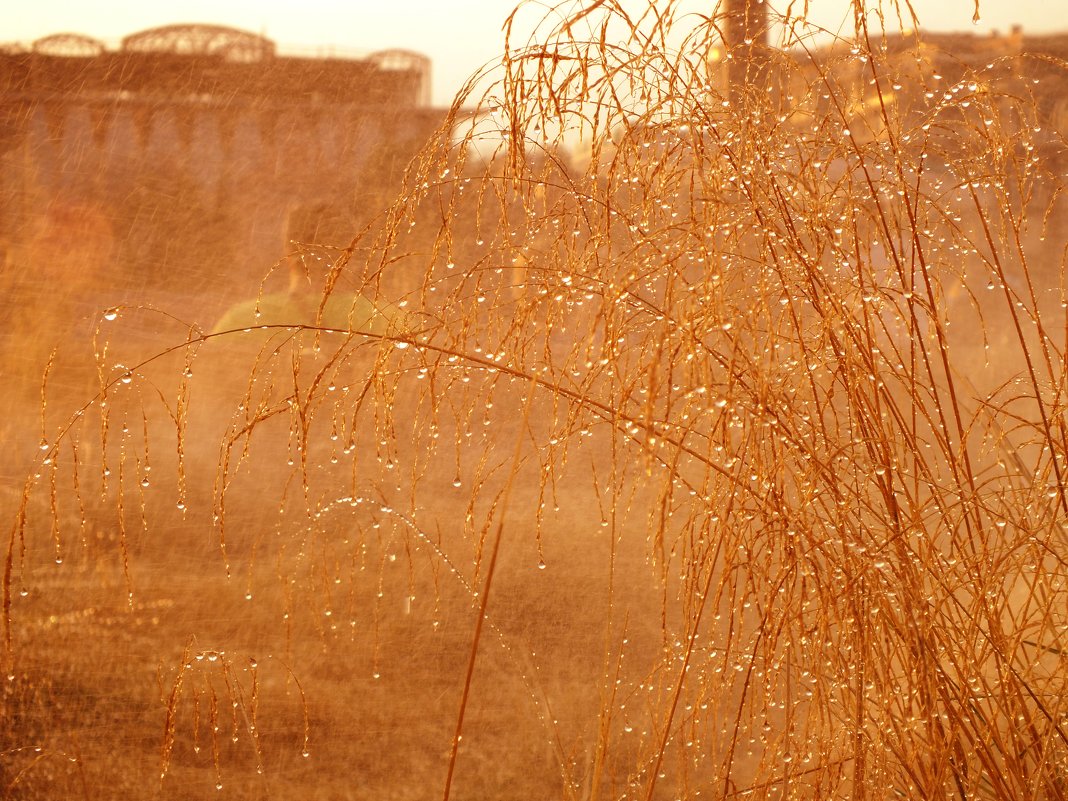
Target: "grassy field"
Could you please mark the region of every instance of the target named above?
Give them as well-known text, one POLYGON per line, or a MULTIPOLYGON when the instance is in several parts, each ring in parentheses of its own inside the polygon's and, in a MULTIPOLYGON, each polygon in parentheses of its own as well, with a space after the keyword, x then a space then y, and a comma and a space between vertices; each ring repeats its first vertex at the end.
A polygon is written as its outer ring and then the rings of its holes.
POLYGON ((18 443, 37 450, 25 489, 4 497, 12 527, 6 551, 0 784, 5 798, 464 799, 1059 799, 1068 794, 1068 695, 1065 691, 1066 428, 1063 149, 1024 73, 1007 59, 942 75, 917 46, 886 48, 866 32, 813 54, 810 32, 796 19, 782 50, 733 54, 752 71, 741 89, 724 84, 715 24, 665 3, 636 18, 610 4, 553 17, 456 102, 484 109, 477 152, 445 129, 412 167, 396 205, 350 246, 308 263, 326 287, 354 287, 403 311, 403 323, 386 332, 329 330, 322 322, 213 333, 176 327, 173 350, 121 334, 148 328, 133 308, 99 324, 97 394, 73 419, 73 392, 53 393, 38 415, 39 378, 26 378, 18 443))

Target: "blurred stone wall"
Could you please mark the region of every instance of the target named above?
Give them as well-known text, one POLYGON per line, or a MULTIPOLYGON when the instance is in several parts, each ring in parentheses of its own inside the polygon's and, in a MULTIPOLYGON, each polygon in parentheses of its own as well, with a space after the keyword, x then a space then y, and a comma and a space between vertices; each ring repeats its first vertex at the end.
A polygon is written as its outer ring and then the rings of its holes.
POLYGON ((182 294, 187 310, 201 310, 205 322, 262 275, 282 253, 284 218, 293 205, 326 203, 351 220, 353 230, 384 203, 407 164, 445 115, 426 106, 430 67, 425 57, 403 51, 385 51, 360 59, 279 57, 271 41, 241 31, 207 26, 177 26, 134 34, 116 52, 79 35, 48 37, 26 52, 13 47, 0 54, 0 247, 8 283, 15 273, 86 278, 92 272, 101 303, 168 302, 182 294), (76 244, 61 256, 40 242, 72 215, 97 217, 97 229, 109 229, 108 264, 86 264, 76 244))
MULTIPOLYGON (((294 209, 325 209, 331 217, 330 244, 342 245, 381 210, 399 187, 405 167, 444 119, 445 113, 428 107, 429 61, 408 51, 384 51, 360 59, 287 57, 277 54, 273 42, 239 30, 207 26, 176 26, 133 34, 115 51, 81 35, 59 35, 40 40, 31 48, 0 48, 0 374, 5 390, 0 399, 0 442, 12 458, 0 476, 15 482, 40 438, 42 377, 51 363, 47 385, 50 417, 61 419, 93 397, 118 360, 145 358, 187 338, 191 324, 209 332, 228 307, 257 295, 261 281, 287 248, 283 230, 294 209), (103 334, 114 339, 109 349, 93 339, 106 310, 120 306, 122 319, 103 334)), ((264 287, 268 293, 287 286, 283 268, 264 287)))

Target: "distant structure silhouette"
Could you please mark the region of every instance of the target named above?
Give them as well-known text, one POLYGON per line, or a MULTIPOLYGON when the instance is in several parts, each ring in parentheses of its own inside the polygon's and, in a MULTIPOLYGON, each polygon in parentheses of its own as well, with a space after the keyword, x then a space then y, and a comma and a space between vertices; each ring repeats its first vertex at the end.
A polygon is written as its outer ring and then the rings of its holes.
MULTIPOLYGON (((856 100, 845 112, 855 115, 864 134, 878 136, 882 125, 881 108, 891 107, 893 113, 920 118, 939 97, 972 72, 983 85, 998 81, 1001 93, 1011 84, 1014 95, 1033 101, 1038 126, 1047 130, 1038 140, 1054 146, 1068 134, 1068 79, 1063 65, 1068 64, 1068 33, 1028 36, 1019 25, 1006 34, 940 33, 912 30, 878 36, 873 48, 874 64, 852 57, 853 44, 847 37, 811 50, 792 52, 777 50, 772 39, 768 5, 761 0, 724 0, 719 20, 723 47, 712 47, 709 67, 713 81, 736 105, 746 93, 766 94, 778 113, 789 115, 793 109, 791 99, 806 97, 810 87, 828 79, 856 100), (880 93, 873 80, 873 69, 894 91, 880 93)), ((1004 95, 997 101, 1006 106, 1012 98, 1004 95)))
POLYGON ((768 58, 769 31, 768 6, 761 0, 724 0, 724 44, 732 56, 727 72, 732 101, 736 103, 747 86, 764 82, 767 78, 766 73, 768 58))
POLYGON ((285 55, 264 36, 224 26, 172 25, 127 35, 117 50, 76 32, 51 35, 26 46, 0 46, 0 257, 15 270, 25 259, 38 219, 59 197, 91 197, 114 229, 117 242, 113 279, 123 282, 128 299, 156 300, 182 293, 203 295, 208 320, 226 305, 229 291, 243 292, 277 256, 277 236, 288 209, 309 199, 326 198, 348 212, 353 230, 398 182, 403 169, 445 115, 429 106, 430 62, 424 55, 403 50, 386 50, 359 57, 285 55))
POLYGON ((967 95, 1003 111, 1004 136, 1011 140, 1018 132, 1013 126, 1033 128, 1036 154, 1050 169, 1063 172, 1064 144, 1068 131, 1068 76, 1063 65, 1068 62, 1068 34, 1026 37, 1018 25, 1007 34, 936 33, 915 31, 887 35, 873 52, 873 66, 852 57, 848 41, 819 51, 816 65, 827 71, 853 101, 846 111, 852 116, 848 127, 862 139, 884 136, 883 110, 904 122, 906 127, 924 125, 932 107, 953 96, 965 99, 952 113, 943 113, 932 136, 947 148, 967 146, 968 138, 957 135, 975 125, 969 117, 967 95), (938 131, 957 122, 961 127, 951 136, 938 136, 938 131), (1029 114, 1007 113, 1021 101, 1027 103, 1029 114), (873 68, 882 80, 878 86, 872 79, 873 68))
MULTIPOLYGON (((196 296, 208 321, 248 289, 276 257, 276 235, 293 205, 327 200, 357 229, 397 184, 405 165, 443 119, 445 111, 429 106, 430 62, 425 56, 404 50, 385 50, 358 58, 287 55, 262 35, 218 25, 173 25, 132 33, 115 49, 78 33, 58 33, 24 46, 0 46, 0 265, 25 265, 38 219, 62 197, 90 198, 108 221, 117 241, 109 280, 123 284, 125 301, 173 302, 175 293, 196 296)), ((993 65, 990 75, 1016 75, 1034 100, 1047 137, 1068 136, 1068 100, 1061 65, 1068 57, 1068 35, 1030 37, 1017 27, 1007 35, 905 34, 889 36, 878 50, 881 73, 897 76, 900 89, 878 96, 869 67, 849 58, 848 41, 817 51, 814 64, 828 66, 835 81, 854 85, 855 135, 880 136, 881 108, 893 104, 894 113, 922 115, 932 84, 951 85, 969 68, 993 65)), ((775 49, 769 39, 767 4, 754 0, 730 0, 723 8, 723 37, 732 58, 713 48, 718 63, 709 64, 735 99, 744 91, 769 92, 782 115, 790 116, 790 95, 801 96, 808 87, 785 84, 775 64, 794 56, 775 49)), ((792 69, 793 80, 816 81, 816 73, 792 69)))

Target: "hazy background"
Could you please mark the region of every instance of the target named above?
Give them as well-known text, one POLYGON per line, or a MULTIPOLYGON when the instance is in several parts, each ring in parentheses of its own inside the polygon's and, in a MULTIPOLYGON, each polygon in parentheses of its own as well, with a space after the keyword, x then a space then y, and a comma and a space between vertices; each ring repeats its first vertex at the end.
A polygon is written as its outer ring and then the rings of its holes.
MULTIPOLYGON (((1068 709, 1065 467, 1065 200, 1046 213, 1068 174, 1067 37, 992 37, 1018 23, 1031 35, 1066 27, 1065 0, 985 3, 973 29, 973 0, 915 0, 929 30, 965 30, 928 52, 839 47, 830 81, 807 59, 783 66, 800 87, 799 124, 786 124, 761 86, 734 105, 724 70, 662 71, 658 53, 631 53, 621 71, 640 107, 670 111, 637 120, 580 80, 567 81, 569 112, 609 108, 596 133, 612 168, 575 169, 547 148, 522 159, 463 160, 448 133, 414 163, 411 215, 383 214, 465 76, 499 57, 512 0, 66 3, 44 0, 7 13, 0 40, 30 42, 68 30, 104 40, 112 49, 99 59, 12 53, 0 113, 0 514, 9 535, 0 594, 0 777, 3 799, 412 801, 439 794, 455 769, 455 801, 475 799, 848 798, 859 781, 875 799, 979 798, 1063 798, 1068 762, 1062 730, 1068 709), (123 36, 177 23, 231 26, 270 38, 284 55, 356 56, 400 47, 433 60, 433 108, 425 108, 421 69, 377 69, 374 60, 297 58, 226 61, 180 53, 180 32, 149 53, 118 53, 123 36), (369 297, 401 329, 363 331, 369 297), (341 321, 328 323, 321 288, 333 279, 341 321), (893 114, 868 65, 897 81, 893 114)), ((486 125, 537 134, 559 117, 532 104, 536 81, 502 104, 487 99, 486 125)), ((790 10, 850 36, 848 0, 795 0, 790 10)), ((573 74, 583 79, 612 61, 593 47, 573 74)), ((519 46, 548 6, 529 3, 519 23, 519 46)), ((693 17, 667 26, 671 42, 698 26, 693 17)), ((715 14, 716 0, 682 0, 694 13, 715 14)))
MULTIPOLYGON (((472 72, 499 55, 503 42, 502 25, 517 3, 513 0, 406 0, 339 3, 334 0, 316 0, 263 2, 259 0, 185 0, 179 3, 146 4, 137 0, 107 0, 91 4, 70 0, 43 0, 6 11, 1 40, 28 42, 57 32, 74 31, 110 42, 137 31, 174 23, 224 24, 263 34, 278 43, 281 49, 368 51, 396 48, 416 50, 430 57, 433 63, 433 104, 446 105, 472 72)), ((1064 28, 1068 14, 1064 2, 1044 0, 983 0, 977 31, 1006 30, 1020 23, 1028 33, 1064 28)), ((925 28, 942 31, 966 29, 974 13, 974 0, 913 0, 911 5, 925 28)), ((850 0, 807 0, 810 21, 831 31, 850 32, 850 0)), ((552 3, 527 3, 521 19, 528 25, 540 19, 552 3)), ((718 4, 693 0, 694 13, 710 13, 718 4)), ((646 4, 640 0, 623 0, 627 9, 642 9, 646 4)), ((789 4, 778 2, 773 7, 783 12, 789 4)), ((802 2, 794 4, 794 14, 801 11, 802 2)))

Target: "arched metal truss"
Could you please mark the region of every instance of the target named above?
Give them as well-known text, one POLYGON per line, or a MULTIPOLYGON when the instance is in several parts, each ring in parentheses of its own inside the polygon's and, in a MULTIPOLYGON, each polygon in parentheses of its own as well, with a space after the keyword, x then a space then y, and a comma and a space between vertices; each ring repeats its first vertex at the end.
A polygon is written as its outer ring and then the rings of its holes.
POLYGON ((158 27, 129 35, 122 40, 122 50, 128 52, 170 53, 188 55, 209 55, 222 56, 226 61, 253 62, 272 58, 275 53, 275 43, 267 38, 243 30, 222 26, 190 24, 158 27))
POLYGON ((86 35, 74 33, 60 33, 41 38, 35 41, 32 46, 33 53, 52 56, 71 57, 96 57, 105 52, 105 45, 100 41, 86 35))

